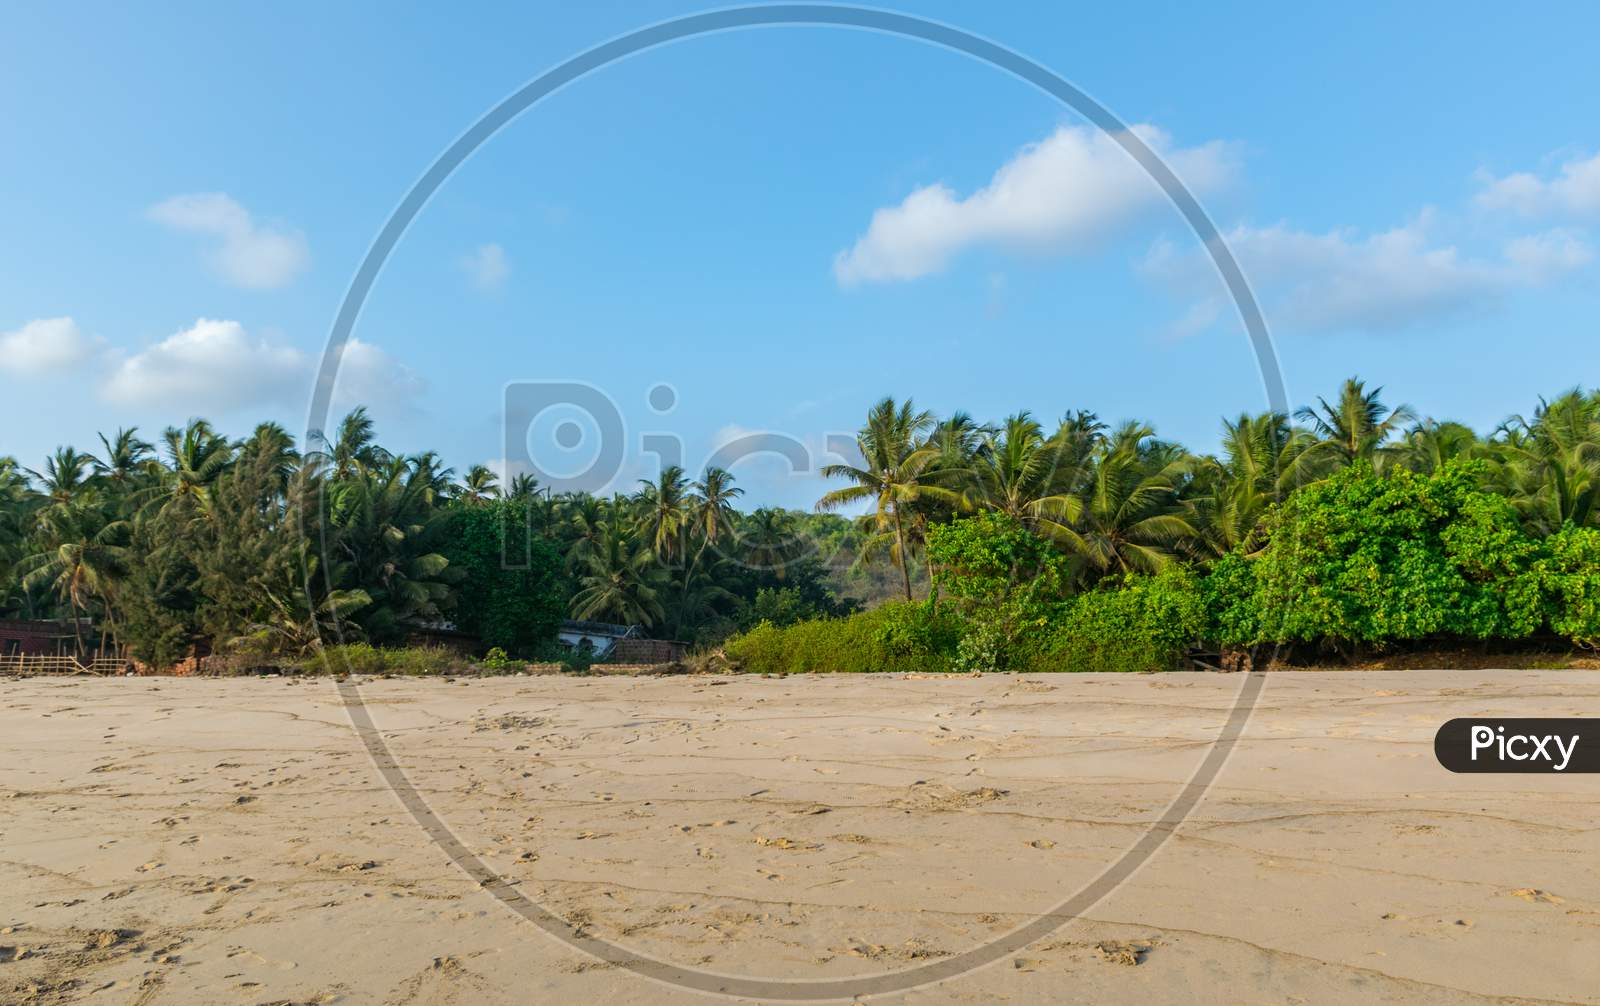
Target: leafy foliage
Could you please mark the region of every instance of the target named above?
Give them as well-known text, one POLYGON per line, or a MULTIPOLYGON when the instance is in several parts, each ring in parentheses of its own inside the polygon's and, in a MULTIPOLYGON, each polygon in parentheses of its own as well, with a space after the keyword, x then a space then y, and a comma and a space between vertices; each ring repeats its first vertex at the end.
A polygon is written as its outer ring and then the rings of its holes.
POLYGON ((134 428, 99 437, 98 456, 61 446, 35 470, 0 457, 0 616, 72 619, 81 649, 99 645, 159 665, 211 647, 313 661, 328 641, 393 649, 419 629, 450 621, 513 658, 548 653, 561 616, 629 623, 649 634, 709 648, 725 641, 755 669, 1147 670, 1170 666, 1187 647, 1285 645, 1344 653, 1453 641, 1555 640, 1600 647, 1600 393, 1567 392, 1481 437, 1461 424, 1420 419, 1355 378, 1311 409, 1228 418, 1216 454, 1193 454, 1138 421, 1111 426, 1080 410, 1045 424, 1024 411, 987 425, 959 411, 943 418, 889 397, 872 406, 855 441, 861 457, 823 470, 845 484, 821 496, 817 513, 736 509, 742 492, 728 471, 668 468, 630 494, 553 496, 527 474, 501 481, 481 465, 458 478, 432 454, 404 456, 379 445, 372 417, 359 408, 300 450, 286 430, 268 422, 236 441, 198 419, 146 441, 134 428), (507 564, 504 542, 527 542, 507 564))
POLYGON ((1216 615, 1216 638, 1227 645, 1324 641, 1343 650, 1439 637, 1479 639, 1524 637, 1539 628, 1543 618, 1535 565, 1539 546, 1521 528, 1510 505, 1478 489, 1482 467, 1471 462, 1451 462, 1434 475, 1422 476, 1403 469, 1381 478, 1362 462, 1301 490, 1269 514, 1263 534, 1268 543, 1253 557, 1234 556, 1213 575, 1209 593, 1216 615))
POLYGON ((442 537, 441 554, 459 575, 455 586, 454 619, 459 630, 478 637, 486 646, 517 654, 533 654, 550 643, 562 618, 570 589, 554 546, 534 532, 533 501, 530 496, 485 501, 482 505, 451 508, 442 537))

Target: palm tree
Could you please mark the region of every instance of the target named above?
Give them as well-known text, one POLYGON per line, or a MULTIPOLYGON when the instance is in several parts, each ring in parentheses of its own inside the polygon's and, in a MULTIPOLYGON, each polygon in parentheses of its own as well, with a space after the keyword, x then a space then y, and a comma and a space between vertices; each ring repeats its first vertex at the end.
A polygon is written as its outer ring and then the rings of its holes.
POLYGON ((96 600, 111 614, 116 585, 123 571, 127 556, 121 541, 128 525, 122 520, 108 520, 100 507, 80 503, 51 506, 41 514, 38 536, 43 549, 21 562, 25 587, 47 587, 72 610, 78 653, 85 652, 82 623, 96 600))
POLYGON ((226 439, 215 432, 209 423, 202 419, 191 420, 183 429, 172 427, 164 430, 163 439, 167 449, 169 469, 165 494, 168 506, 192 507, 202 514, 209 508, 210 487, 231 462, 233 450, 226 439))
POLYGON ((122 492, 128 492, 134 484, 151 476, 160 467, 155 464, 154 445, 137 437, 137 428, 119 429, 114 438, 108 440, 103 433, 98 436, 104 449, 104 456, 95 458, 93 464, 97 473, 122 492))
POLYGON ((873 520, 879 534, 893 534, 892 559, 900 567, 906 600, 913 599, 907 557, 907 530, 911 522, 909 512, 917 502, 934 501, 956 508, 964 503, 961 493, 933 482, 928 469, 943 455, 939 447, 927 444, 922 438, 934 424, 932 413, 916 410, 910 399, 897 406, 892 398, 886 397, 870 409, 866 424, 857 434, 857 445, 862 458, 862 467, 845 464, 826 465, 820 470, 823 477, 846 479, 854 484, 825 494, 815 506, 820 511, 834 510, 855 503, 870 501, 874 505, 873 520))
POLYGON ((1296 412, 1297 417, 1309 421, 1318 439, 1308 450, 1307 462, 1330 469, 1342 468, 1358 462, 1367 462, 1380 469, 1390 450, 1385 443, 1406 424, 1416 420, 1415 414, 1406 404, 1389 409, 1381 400, 1382 387, 1368 392, 1360 379, 1352 377, 1345 382, 1335 404, 1319 397, 1317 407, 1304 407, 1296 412))
POLYGON ((26 595, 19 590, 20 584, 16 575, 16 566, 23 559, 26 540, 33 525, 33 514, 42 500, 31 489, 24 469, 12 457, 0 457, 0 612, 9 607, 14 598, 22 601, 24 608, 26 595))
POLYGON ((1588 397, 1575 389, 1551 402, 1542 402, 1531 422, 1516 416, 1502 426, 1502 437, 1496 444, 1500 458, 1496 479, 1502 491, 1511 498, 1527 523, 1543 534, 1552 533, 1567 521, 1579 526, 1600 525, 1600 394, 1588 397))
POLYGON ((513 477, 504 493, 507 498, 520 500, 531 498, 538 490, 538 482, 536 477, 529 473, 520 473, 513 477))
POLYGON ((90 455, 79 452, 69 446, 57 448, 46 461, 43 472, 27 469, 27 473, 39 482, 49 503, 54 506, 66 506, 80 501, 87 495, 92 495, 93 487, 89 480, 89 473, 94 470, 95 459, 90 455))
POLYGON ((664 573, 657 564, 654 554, 615 524, 607 524, 598 547, 580 566, 577 581, 579 589, 571 601, 571 611, 574 617, 650 627, 664 620, 664 611, 659 595, 664 573))
POLYGON ((649 546, 663 562, 671 563, 683 555, 683 534, 690 522, 691 510, 688 481, 681 467, 673 465, 664 468, 654 483, 647 480, 640 480, 641 487, 633 500, 639 508, 641 526, 649 541, 649 546))
POLYGON ((294 439, 283 426, 274 422, 264 422, 257 426, 250 437, 239 443, 237 448, 238 456, 251 458, 271 472, 276 481, 277 488, 281 492, 301 468, 302 459, 294 444, 294 439))
POLYGON ((679 633, 692 604, 698 610, 704 610, 717 600, 731 599, 732 595, 703 576, 695 577, 706 550, 731 533, 737 515, 731 502, 743 494, 743 489, 734 486, 731 473, 719 467, 709 467, 700 481, 693 483, 693 494, 687 498, 687 521, 684 532, 690 537, 699 535, 700 543, 678 586, 678 600, 673 630, 675 636, 679 633))
POLYGON ((696 562, 708 547, 717 543, 731 531, 736 518, 733 501, 744 494, 744 490, 735 486, 732 474, 718 466, 707 469, 701 480, 693 484, 694 495, 690 498, 689 509, 690 525, 701 538, 701 544, 695 558, 696 562))
POLYGON ((468 504, 479 504, 501 495, 497 485, 498 477, 485 465, 474 465, 467 471, 457 497, 468 504))
POLYGON ((1073 493, 1081 479, 1081 469, 1065 448, 1066 438, 1046 440, 1041 425, 1026 411, 1008 417, 997 430, 987 430, 976 453, 972 488, 980 506, 1003 513, 1034 531, 1050 537, 1069 529, 1082 513, 1082 500, 1073 493))
POLYGON ((433 470, 405 458, 395 458, 377 469, 359 465, 353 477, 333 482, 328 513, 330 547, 347 563, 348 579, 332 586, 364 590, 370 603, 357 616, 367 636, 375 641, 398 637, 407 622, 439 619, 449 594, 448 583, 455 578, 446 558, 436 549, 446 518, 444 511, 434 506, 433 470))
POLYGON ((1223 458, 1199 458, 1196 464, 1196 492, 1189 500, 1192 521, 1198 529, 1197 545, 1203 556, 1216 557, 1252 541, 1269 506, 1283 501, 1307 476, 1303 460, 1314 439, 1309 432, 1293 426, 1285 414, 1269 412, 1223 420, 1223 458))
POLYGON ((1153 429, 1131 421, 1117 430, 1096 455, 1084 487, 1081 517, 1075 528, 1059 527, 1051 537, 1081 559, 1092 574, 1099 576, 1157 572, 1172 564, 1178 545, 1196 535, 1179 498, 1179 489, 1194 463, 1178 446, 1155 440, 1153 429))
POLYGON ((719 582, 722 578, 717 568, 726 562, 720 559, 708 566, 688 569, 682 583, 677 585, 677 602, 674 606, 676 612, 671 633, 674 638, 687 642, 694 640, 685 638, 685 627, 705 623, 717 615, 719 605, 730 604, 736 601, 736 596, 719 582))
POLYGON ((375 442, 375 424, 364 406, 353 410, 343 418, 331 444, 322 431, 313 431, 310 435, 311 440, 323 446, 314 456, 318 461, 330 465, 336 478, 350 477, 357 466, 377 467, 388 463, 393 457, 375 442))
POLYGON ((1468 426, 1455 422, 1440 422, 1430 419, 1417 424, 1408 431, 1396 450, 1398 460, 1407 468, 1422 474, 1429 474, 1439 471, 1449 460, 1473 456, 1480 447, 1480 442, 1475 432, 1468 426))
POLYGON ((783 580, 788 566, 797 554, 800 538, 794 529, 794 518, 787 512, 779 509, 763 507, 754 511, 740 522, 739 537, 744 549, 744 561, 748 566, 773 573, 774 579, 783 580))

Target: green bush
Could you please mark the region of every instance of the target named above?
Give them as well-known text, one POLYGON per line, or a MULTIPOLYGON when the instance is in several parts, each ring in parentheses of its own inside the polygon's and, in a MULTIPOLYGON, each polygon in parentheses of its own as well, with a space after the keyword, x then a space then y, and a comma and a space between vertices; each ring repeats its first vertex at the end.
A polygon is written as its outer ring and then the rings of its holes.
POLYGON ((529 499, 496 499, 476 505, 451 508, 442 551, 462 577, 456 591, 453 615, 457 628, 480 639, 483 645, 523 657, 544 651, 554 639, 572 590, 561 571, 560 560, 552 544, 533 533, 529 499))
POLYGON ((816 619, 782 627, 765 622, 727 642, 725 652, 748 673, 849 673, 895 671, 946 671, 960 636, 961 624, 953 614, 928 602, 896 602, 844 617, 816 619))
POLYGON ((1569 524, 1545 540, 1546 556, 1540 561, 1539 578, 1548 603, 1550 625, 1555 632, 1586 648, 1600 648, 1600 530, 1575 527, 1569 524))
POLYGON ((475 672, 479 666, 471 659, 451 651, 437 648, 412 647, 380 648, 363 642, 323 647, 321 654, 312 654, 300 659, 295 666, 301 673, 314 674, 331 673, 425 675, 475 672))
POLYGON ((1266 546, 1251 556, 1235 553, 1217 562, 1202 592, 1212 613, 1210 636, 1225 645, 1330 641, 1337 646, 1378 646, 1438 637, 1515 639, 1529 635, 1543 625, 1545 612, 1536 565, 1542 546, 1525 534, 1507 501, 1478 489, 1482 471, 1475 462, 1453 462, 1431 476, 1400 470, 1381 478, 1359 465, 1301 489, 1266 517, 1266 546))
POLYGON ((987 512, 932 527, 927 536, 927 553, 937 572, 936 581, 941 596, 954 601, 963 612, 1019 601, 1024 608, 1035 603, 1047 603, 1065 597, 1070 579, 1070 562, 1048 542, 1027 530, 1011 517, 995 512, 987 512))
POLYGON ((1194 576, 1186 569, 1175 566, 1155 576, 1131 576, 1116 584, 1101 586, 1071 598, 1034 623, 1022 627, 1014 639, 1004 669, 1023 672, 1147 672, 1173 669, 1185 652, 1201 638, 1207 623, 1205 599, 1194 576))

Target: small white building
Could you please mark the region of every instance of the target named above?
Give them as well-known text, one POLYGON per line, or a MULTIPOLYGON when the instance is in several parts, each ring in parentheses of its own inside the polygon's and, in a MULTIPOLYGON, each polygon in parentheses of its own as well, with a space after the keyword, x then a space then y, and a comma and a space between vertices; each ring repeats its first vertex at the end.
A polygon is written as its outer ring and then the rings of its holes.
POLYGON ((639 638, 643 635, 639 627, 585 620, 566 620, 561 623, 558 633, 559 641, 577 651, 587 651, 597 659, 604 659, 609 655, 619 641, 625 639, 639 638))

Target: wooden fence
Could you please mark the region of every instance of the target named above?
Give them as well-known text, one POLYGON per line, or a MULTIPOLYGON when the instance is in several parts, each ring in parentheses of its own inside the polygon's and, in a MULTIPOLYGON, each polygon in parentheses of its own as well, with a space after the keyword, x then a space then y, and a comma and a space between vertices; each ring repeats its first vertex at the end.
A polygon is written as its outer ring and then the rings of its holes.
POLYGON ((129 667, 128 662, 114 658, 90 658, 86 663, 73 656, 10 654, 0 656, 0 673, 27 675, 67 675, 74 674, 115 675, 123 673, 129 667))

